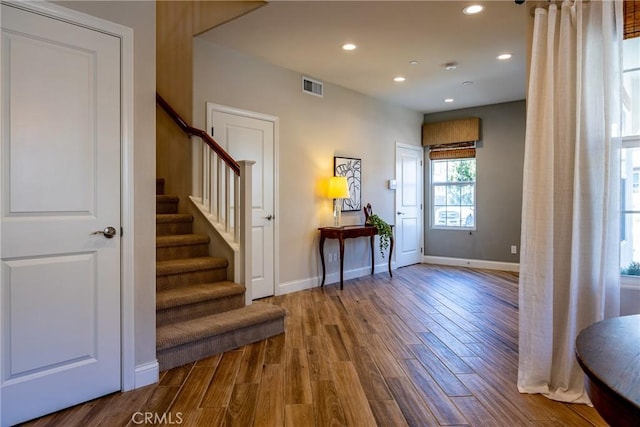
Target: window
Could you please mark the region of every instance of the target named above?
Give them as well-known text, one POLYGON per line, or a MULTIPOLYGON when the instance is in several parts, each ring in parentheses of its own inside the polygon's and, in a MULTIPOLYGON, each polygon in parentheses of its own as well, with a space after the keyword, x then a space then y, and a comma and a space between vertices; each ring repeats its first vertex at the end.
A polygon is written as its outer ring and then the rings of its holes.
POLYGON ((621 236, 620 267, 623 275, 640 276, 640 38, 624 39, 623 46, 623 62, 624 66, 623 83, 622 145, 621 156, 621 236))
POLYGON ((475 229, 476 220, 475 207, 476 159, 472 158, 431 160, 431 179, 432 211, 431 220, 432 228, 455 229, 475 229))

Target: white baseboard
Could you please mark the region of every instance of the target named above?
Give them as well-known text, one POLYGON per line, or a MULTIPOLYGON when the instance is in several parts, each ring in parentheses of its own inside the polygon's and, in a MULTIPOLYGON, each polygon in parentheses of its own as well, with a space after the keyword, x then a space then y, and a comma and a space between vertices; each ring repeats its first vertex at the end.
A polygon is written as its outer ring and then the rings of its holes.
POLYGON ((423 263, 432 264, 436 264, 452 266, 465 267, 505 271, 519 272, 519 263, 514 263, 493 261, 466 259, 446 257, 432 256, 423 256, 423 263))
MULTIPOLYGON (((309 289, 320 286, 322 279, 320 275, 315 277, 283 283, 278 286, 277 295, 281 295, 303 290, 309 289)), ((365 276, 371 274, 371 267, 364 267, 360 268, 344 271, 343 275, 344 281, 365 276)), ((325 285, 339 283, 340 278, 339 271, 326 274, 325 285)), ((388 275, 388 264, 387 262, 375 265, 375 271, 376 273, 386 272, 388 275)), ((392 262, 392 271, 396 264, 392 262)))
POLYGON ((135 367, 135 371, 134 388, 140 388, 152 384, 159 382, 159 365, 156 359, 155 361, 140 365, 135 367))

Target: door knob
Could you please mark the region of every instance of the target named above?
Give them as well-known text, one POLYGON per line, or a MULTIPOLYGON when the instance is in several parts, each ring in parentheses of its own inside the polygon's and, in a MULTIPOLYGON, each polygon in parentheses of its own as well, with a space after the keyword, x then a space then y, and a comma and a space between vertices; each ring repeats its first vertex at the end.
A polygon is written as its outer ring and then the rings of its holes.
POLYGON ((95 235, 102 234, 104 237, 109 239, 114 237, 115 236, 117 232, 115 228, 110 226, 109 226, 104 229, 105 230, 100 231, 96 231, 90 234, 95 235))
POLYGON ((397 215, 403 215, 406 213, 399 211, 397 211, 397 215))
POLYGON ((270 220, 274 219, 274 215, 270 215, 272 214, 269 215, 265 217, 263 217, 269 221, 272 221, 270 220))

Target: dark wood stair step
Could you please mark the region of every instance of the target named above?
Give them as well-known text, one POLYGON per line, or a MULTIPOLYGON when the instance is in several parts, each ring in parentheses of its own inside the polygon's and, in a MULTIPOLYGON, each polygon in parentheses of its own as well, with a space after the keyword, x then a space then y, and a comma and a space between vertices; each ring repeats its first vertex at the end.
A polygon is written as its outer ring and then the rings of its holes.
POLYGON ((165 179, 163 178, 156 178, 156 195, 163 195, 164 193, 165 183, 165 179))

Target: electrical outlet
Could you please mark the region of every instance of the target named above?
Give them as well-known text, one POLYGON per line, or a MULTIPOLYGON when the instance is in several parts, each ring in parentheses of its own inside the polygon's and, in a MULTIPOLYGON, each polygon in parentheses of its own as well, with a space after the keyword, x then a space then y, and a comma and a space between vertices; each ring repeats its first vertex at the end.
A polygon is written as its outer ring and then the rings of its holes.
POLYGON ((511 248, 511 254, 517 254, 517 247, 516 245, 512 245, 511 248))

